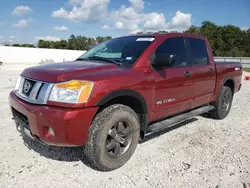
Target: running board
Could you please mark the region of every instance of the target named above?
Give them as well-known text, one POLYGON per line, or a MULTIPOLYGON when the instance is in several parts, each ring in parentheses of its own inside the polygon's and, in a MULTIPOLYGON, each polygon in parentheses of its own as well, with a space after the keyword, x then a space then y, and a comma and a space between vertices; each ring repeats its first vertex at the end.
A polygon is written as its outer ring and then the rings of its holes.
POLYGON ((214 106, 210 105, 208 106, 204 106, 197 109, 195 109, 186 113, 181 114, 170 118, 159 122, 154 124, 147 127, 146 131, 146 135, 162 130, 166 128, 182 122, 193 117, 207 112, 214 109, 214 106))

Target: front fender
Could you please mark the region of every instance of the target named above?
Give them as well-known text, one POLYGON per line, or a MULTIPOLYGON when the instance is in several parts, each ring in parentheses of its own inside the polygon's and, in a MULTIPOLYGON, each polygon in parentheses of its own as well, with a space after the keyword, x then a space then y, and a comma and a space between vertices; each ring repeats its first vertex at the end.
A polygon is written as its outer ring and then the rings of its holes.
POLYGON ((139 92, 132 90, 127 89, 124 89, 120 90, 114 91, 106 95, 97 102, 96 105, 99 106, 103 105, 115 98, 123 96, 130 96, 134 97, 141 102, 141 103, 143 107, 144 113, 148 114, 148 109, 147 104, 144 98, 139 92))

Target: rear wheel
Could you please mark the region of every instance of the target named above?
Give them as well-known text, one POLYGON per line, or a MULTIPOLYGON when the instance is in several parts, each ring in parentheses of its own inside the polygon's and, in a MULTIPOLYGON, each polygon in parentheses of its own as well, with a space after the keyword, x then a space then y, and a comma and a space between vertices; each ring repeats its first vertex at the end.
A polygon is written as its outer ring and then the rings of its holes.
POLYGON ((231 89, 227 86, 223 86, 218 96, 215 104, 215 108, 211 113, 212 117, 218 119, 224 119, 229 113, 230 112, 233 98, 233 94, 231 89))
POLYGON ((124 105, 119 104, 115 104, 108 107, 99 113, 95 117, 89 130, 88 140, 85 149, 85 154, 88 159, 93 167, 99 170, 106 171, 117 169, 126 163, 130 159, 134 152, 137 146, 139 139, 140 126, 138 118, 136 113, 129 107, 124 105))

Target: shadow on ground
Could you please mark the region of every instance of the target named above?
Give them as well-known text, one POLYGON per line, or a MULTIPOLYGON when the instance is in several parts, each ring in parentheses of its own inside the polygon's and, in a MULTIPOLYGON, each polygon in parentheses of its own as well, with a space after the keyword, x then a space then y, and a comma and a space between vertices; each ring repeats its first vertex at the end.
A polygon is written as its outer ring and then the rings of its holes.
POLYGON ((201 114, 200 117, 202 117, 206 119, 219 120, 215 118, 214 119, 213 115, 212 115, 208 113, 203 113, 205 114, 201 114))
POLYGON ((22 136, 25 146, 29 149, 34 151, 38 153, 42 156, 47 158, 59 161, 73 162, 74 161, 82 161, 86 166, 90 167, 90 163, 89 162, 85 156, 83 150, 84 152, 84 148, 82 147, 62 147, 50 146, 44 145, 36 141, 31 139, 27 136, 23 134, 22 135, 22 136))
MULTIPOLYGON (((29 149, 34 151, 47 158, 59 161, 64 161, 68 162, 77 161, 81 161, 87 166, 93 169, 85 156, 83 150, 85 149, 82 147, 75 147, 71 148, 67 147, 60 147, 50 146, 44 145, 30 138, 23 133, 20 133, 22 136, 25 146, 29 149)), ((143 143, 150 140, 169 132, 193 122, 199 120, 196 118, 192 118, 190 119, 178 124, 176 124, 161 131, 155 133, 149 134, 151 135, 146 136, 144 140, 139 142, 139 143, 143 143)))

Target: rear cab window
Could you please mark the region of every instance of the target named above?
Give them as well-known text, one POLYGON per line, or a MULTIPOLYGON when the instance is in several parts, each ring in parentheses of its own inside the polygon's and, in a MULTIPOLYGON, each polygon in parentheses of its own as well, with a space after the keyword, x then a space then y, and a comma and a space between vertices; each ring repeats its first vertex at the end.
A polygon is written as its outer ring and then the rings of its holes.
POLYGON ((206 65, 210 64, 209 63, 209 61, 207 49, 205 40, 200 39, 196 38, 186 38, 187 46, 188 46, 188 50, 190 58, 190 60, 193 66, 206 65))

